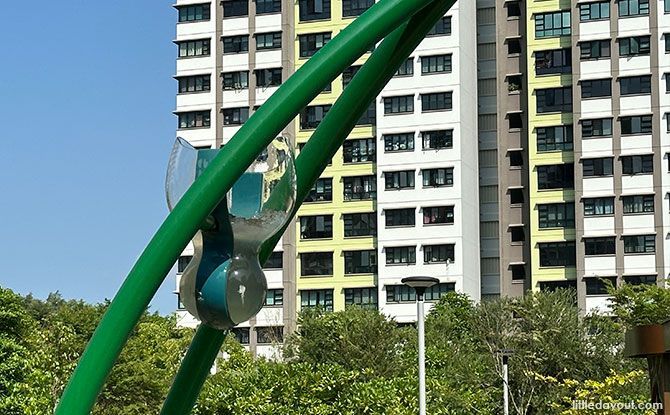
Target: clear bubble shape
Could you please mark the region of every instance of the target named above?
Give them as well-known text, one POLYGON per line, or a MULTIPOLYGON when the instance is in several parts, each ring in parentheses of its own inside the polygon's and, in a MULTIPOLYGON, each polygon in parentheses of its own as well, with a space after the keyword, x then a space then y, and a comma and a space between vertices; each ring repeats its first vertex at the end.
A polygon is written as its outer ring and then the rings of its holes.
MULTIPOLYGON (((236 182, 226 196, 224 203, 215 209, 212 215, 219 223, 217 230, 200 230, 194 239, 194 256, 182 275, 180 290, 182 301, 187 310, 206 324, 219 329, 226 329, 245 321, 257 314, 263 306, 267 284, 258 256, 262 245, 283 227, 290 217, 296 198, 296 176, 294 162, 293 148, 286 138, 279 137, 268 146, 236 182), (233 237, 232 244, 222 233, 232 231, 233 237)), ((171 154, 166 187, 168 206, 172 209, 195 179, 216 155, 219 150, 197 150, 184 140, 178 138, 171 154)))

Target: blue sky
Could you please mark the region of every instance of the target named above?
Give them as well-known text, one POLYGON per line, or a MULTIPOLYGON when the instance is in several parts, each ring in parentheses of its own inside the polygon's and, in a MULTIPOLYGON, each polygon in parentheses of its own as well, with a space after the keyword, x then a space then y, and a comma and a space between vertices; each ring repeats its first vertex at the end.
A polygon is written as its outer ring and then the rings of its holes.
MULTIPOLYGON (((3 50, 0 66, 0 117, 2 121, 0 161, 0 286, 44 298, 49 292, 60 291, 65 298, 80 298, 96 302, 113 296, 141 251, 167 214, 164 193, 164 176, 170 149, 175 136, 176 121, 173 114, 176 87, 173 78, 176 50, 173 43, 176 13, 169 1, 124 0, 104 1, 69 0, 61 2, 8 2, 3 5, 3 22, 0 26, 3 50)), ((176 300, 171 292, 175 279, 170 275, 152 303, 152 310, 168 313, 174 310, 176 300)))

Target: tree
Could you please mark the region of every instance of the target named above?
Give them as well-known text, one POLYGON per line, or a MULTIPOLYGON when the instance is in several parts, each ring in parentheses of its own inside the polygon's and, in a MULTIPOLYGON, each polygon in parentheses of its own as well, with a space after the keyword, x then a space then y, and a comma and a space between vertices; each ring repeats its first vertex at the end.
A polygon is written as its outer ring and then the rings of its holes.
POLYGON ((404 373, 409 366, 406 356, 406 345, 415 339, 411 328, 399 329, 395 321, 388 319, 376 310, 370 310, 357 307, 351 307, 344 311, 331 313, 320 310, 304 310, 299 317, 299 329, 287 339, 285 354, 287 358, 316 365, 325 362, 337 364, 348 370, 368 370, 376 376, 389 377, 404 373))
POLYGON ((670 291, 666 288, 655 285, 636 285, 624 284, 616 289, 611 288, 609 293, 613 296, 610 300, 613 314, 628 328, 641 325, 661 324, 670 319, 670 291))

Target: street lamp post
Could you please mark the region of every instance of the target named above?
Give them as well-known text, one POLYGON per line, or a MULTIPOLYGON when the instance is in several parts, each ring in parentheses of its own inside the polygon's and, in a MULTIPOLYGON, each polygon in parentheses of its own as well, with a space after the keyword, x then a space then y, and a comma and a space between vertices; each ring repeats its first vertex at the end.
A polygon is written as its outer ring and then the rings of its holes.
POLYGON ((509 358, 513 353, 511 350, 503 349, 497 351, 502 359, 502 365, 503 387, 503 415, 509 415, 509 381, 508 368, 509 358))
POLYGON ((424 315, 424 294, 426 289, 440 282, 437 278, 424 276, 405 277, 400 281, 404 284, 414 289, 416 294, 417 308, 418 351, 418 356, 419 366, 418 370, 419 378, 419 415, 426 415, 426 396, 425 373, 425 338, 424 315))

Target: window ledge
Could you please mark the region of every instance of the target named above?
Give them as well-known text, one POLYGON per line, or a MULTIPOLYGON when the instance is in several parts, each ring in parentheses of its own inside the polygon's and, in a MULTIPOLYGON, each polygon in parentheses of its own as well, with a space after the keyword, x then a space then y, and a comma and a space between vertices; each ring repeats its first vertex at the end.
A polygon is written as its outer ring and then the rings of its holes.
POLYGON ((332 278, 333 276, 333 274, 328 274, 326 275, 301 275, 298 277, 303 278, 332 278))
POLYGON ((303 201, 303 204, 315 205, 320 204, 325 204, 334 202, 332 200, 331 198, 331 200, 317 201, 303 201))
POLYGON ((345 278, 350 277, 372 276, 373 276, 377 274, 376 272, 366 272, 364 273, 345 273, 344 276, 345 278))
POLYGON ((417 226, 415 225, 392 225, 388 226, 385 226, 386 229, 392 229, 409 228, 413 228, 417 226))
POLYGON ((654 213, 654 211, 651 211, 647 212, 637 212, 623 213, 623 216, 636 216, 653 215, 654 213))
POLYGON ((416 265, 416 262, 412 262, 414 263, 385 263, 384 265, 388 267, 394 267, 407 266, 411 266, 416 265))
POLYGON ((428 113, 443 112, 452 111, 453 109, 453 105, 452 108, 437 109, 421 110, 421 113, 428 113))
MULTIPOLYGON (((584 254, 584 257, 593 258, 614 258, 617 256, 616 253, 612 253, 614 254, 591 254, 593 255, 588 254, 584 254)), ((592 238, 590 237, 584 237, 587 238, 592 238)), ((597 238, 599 237, 594 237, 597 238)))
POLYGON ((656 254, 656 252, 649 252, 631 253, 625 253, 624 251, 624 256, 655 256, 656 254))
POLYGON ((211 128, 211 126, 206 126, 208 127, 188 127, 178 128, 179 131, 183 131, 198 130, 202 130, 211 128))
POLYGON ((448 223, 450 222, 446 222, 442 223, 424 223, 423 226, 426 227, 445 226, 455 225, 454 224, 454 222, 448 223))

